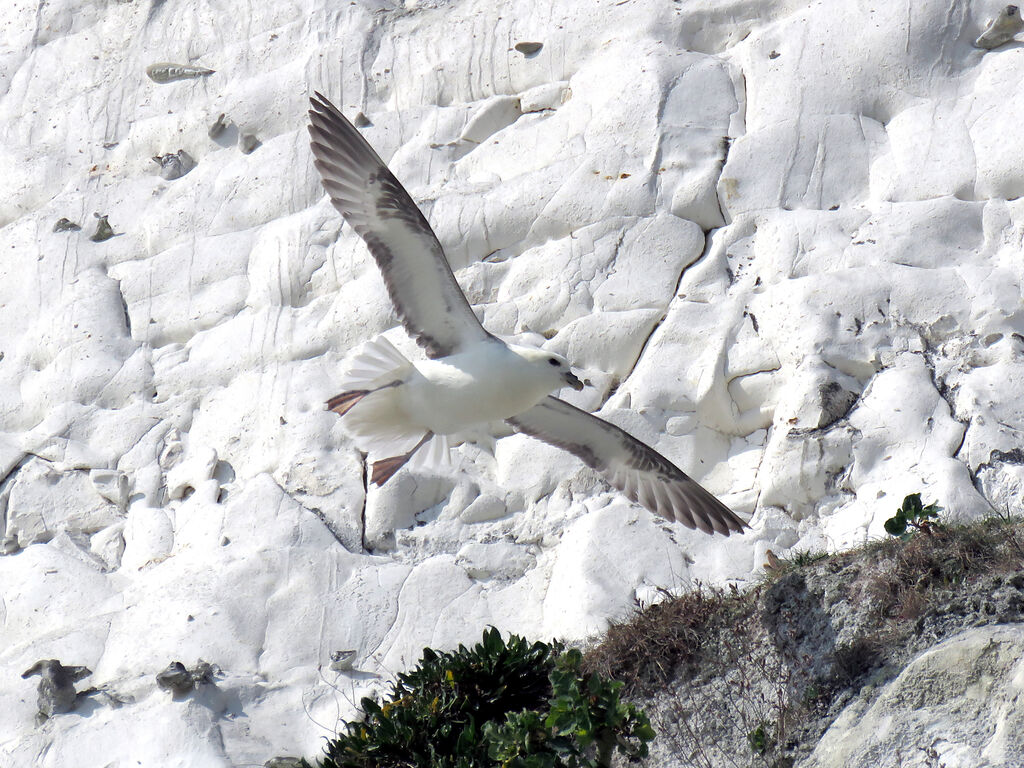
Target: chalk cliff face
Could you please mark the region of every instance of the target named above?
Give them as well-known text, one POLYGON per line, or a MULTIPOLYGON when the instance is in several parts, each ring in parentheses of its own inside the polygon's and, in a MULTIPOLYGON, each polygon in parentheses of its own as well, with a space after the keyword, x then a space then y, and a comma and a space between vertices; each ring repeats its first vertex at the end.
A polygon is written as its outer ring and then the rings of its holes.
POLYGON ((996 2, 837 3, 755 0, 528 2, 105 2, 16 2, 0 21, 0 496, 4 540, 0 576, 0 762, 16 765, 246 765, 283 753, 310 753, 378 679, 415 662, 422 647, 475 639, 486 624, 536 637, 586 638, 641 601, 700 579, 745 581, 763 563, 764 551, 848 546, 875 535, 906 493, 919 491, 960 519, 1015 507, 1024 488, 1024 335, 1021 289, 1024 233, 1024 106, 1013 98, 1024 73, 1024 50, 1013 41, 987 51, 971 45, 1002 7, 996 2), (571 359, 592 386, 572 398, 654 445, 751 521, 752 531, 726 541, 665 524, 611 492, 574 458, 519 435, 460 450, 458 470, 435 477, 403 472, 383 489, 365 489, 363 461, 323 405, 347 350, 382 331, 410 352, 370 256, 323 196, 308 150, 305 110, 313 88, 369 121, 361 129, 422 206, 483 323, 498 335, 528 334, 571 359), (42 658, 88 667, 97 693, 37 727, 35 682, 18 676, 42 658), (154 675, 176 659, 192 668, 201 657, 221 674, 184 698, 157 688, 154 675), (355 649, 354 670, 330 671, 331 652, 355 649))
POLYGON ((915 659, 869 703, 857 702, 848 707, 828 730, 809 759, 801 764, 803 768, 823 768, 840 765, 861 766, 918 765, 923 766, 1018 766, 1024 753, 1024 724, 1018 703, 1024 678, 1024 624, 1011 625, 971 629, 940 644, 915 659))

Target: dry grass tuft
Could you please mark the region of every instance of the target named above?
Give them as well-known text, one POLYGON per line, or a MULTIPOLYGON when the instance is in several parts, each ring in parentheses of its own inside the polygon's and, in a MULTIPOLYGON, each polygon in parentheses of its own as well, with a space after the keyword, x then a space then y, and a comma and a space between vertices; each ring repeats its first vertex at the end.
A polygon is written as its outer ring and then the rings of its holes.
POLYGON ((628 690, 642 695, 661 688, 670 680, 688 680, 698 672, 708 657, 718 653, 718 635, 724 628, 733 627, 752 613, 755 602, 755 594, 707 587, 698 582, 693 589, 676 598, 646 607, 625 622, 611 626, 601 644, 586 654, 583 668, 590 673, 598 673, 624 682, 628 690))
POLYGON ((992 517, 971 525, 961 526, 932 525, 928 533, 920 533, 905 542, 895 538, 871 543, 864 548, 863 556, 870 566, 862 570, 862 577, 851 585, 851 597, 868 599, 880 618, 915 619, 928 611, 937 590, 948 590, 976 576, 1012 573, 1022 568, 1024 553, 1020 541, 1022 521, 1008 518, 992 517))

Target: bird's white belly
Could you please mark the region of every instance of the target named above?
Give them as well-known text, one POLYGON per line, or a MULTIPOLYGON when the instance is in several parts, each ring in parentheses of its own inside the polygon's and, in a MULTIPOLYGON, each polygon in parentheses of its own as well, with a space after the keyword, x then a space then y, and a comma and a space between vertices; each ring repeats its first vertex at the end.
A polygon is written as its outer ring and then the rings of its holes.
POLYGON ((550 382, 541 381, 515 356, 498 347, 475 355, 465 354, 416 364, 417 372, 398 390, 404 411, 424 428, 438 434, 451 434, 519 414, 535 405, 550 393, 550 382))

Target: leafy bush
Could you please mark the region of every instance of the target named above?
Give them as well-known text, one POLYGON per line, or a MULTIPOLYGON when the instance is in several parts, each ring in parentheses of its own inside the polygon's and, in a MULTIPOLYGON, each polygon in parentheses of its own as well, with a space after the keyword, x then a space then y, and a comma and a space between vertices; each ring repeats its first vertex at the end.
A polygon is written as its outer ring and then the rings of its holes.
POLYGON ((901 507, 893 517, 885 521, 884 526, 886 532, 893 536, 906 540, 912 536, 913 530, 919 530, 925 533, 929 533, 942 509, 935 502, 923 507, 920 494, 916 493, 906 496, 901 507))
POLYGON ((385 704, 362 698, 363 721, 345 723, 345 733, 328 743, 322 768, 477 768, 490 765, 505 768, 601 768, 608 765, 616 747, 628 757, 643 757, 654 734, 646 715, 619 699, 620 683, 580 673, 581 654, 558 643, 529 642, 512 634, 506 643, 494 628, 484 631, 482 641, 470 650, 460 645, 456 652, 439 652, 426 648, 418 667, 399 675, 385 704))

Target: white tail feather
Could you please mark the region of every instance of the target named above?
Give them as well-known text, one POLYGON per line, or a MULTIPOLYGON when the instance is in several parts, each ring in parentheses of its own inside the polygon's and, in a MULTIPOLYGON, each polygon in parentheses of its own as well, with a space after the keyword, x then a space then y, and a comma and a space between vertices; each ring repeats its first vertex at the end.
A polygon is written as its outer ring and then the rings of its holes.
POLYGON ((412 469, 427 470, 444 470, 453 467, 450 451, 450 442, 447 435, 435 434, 429 441, 416 452, 410 460, 409 465, 412 469))
POLYGON ((423 435, 423 429, 410 424, 398 401, 396 387, 380 388, 397 380, 404 380, 414 367, 383 335, 362 344, 346 360, 339 385, 342 391, 371 390, 342 417, 343 428, 355 441, 359 448, 379 458, 387 458, 400 455, 413 448, 423 435))
POLYGON ((346 360, 342 373, 340 384, 341 389, 345 391, 363 389, 371 390, 397 380, 404 380, 412 368, 412 363, 406 358, 383 336, 378 336, 357 348, 346 360))

